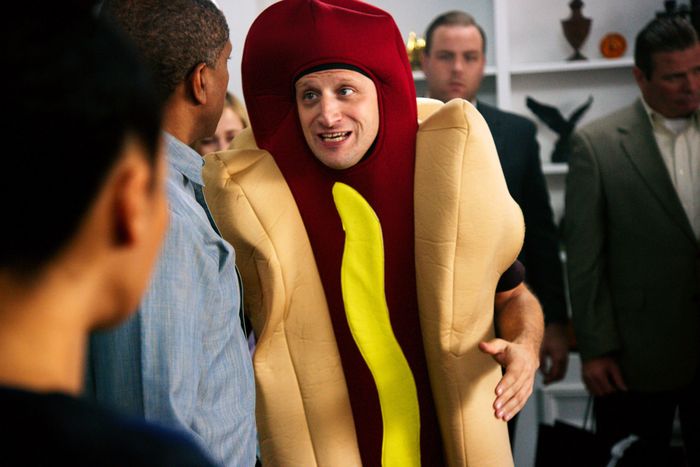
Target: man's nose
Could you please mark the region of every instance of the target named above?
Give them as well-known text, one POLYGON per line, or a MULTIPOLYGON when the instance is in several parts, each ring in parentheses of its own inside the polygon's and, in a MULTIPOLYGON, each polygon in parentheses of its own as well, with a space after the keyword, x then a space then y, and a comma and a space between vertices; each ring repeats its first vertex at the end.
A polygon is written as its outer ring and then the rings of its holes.
POLYGON ((221 135, 223 136, 217 137, 217 151, 221 151, 229 149, 228 148, 228 143, 225 136, 221 135))
POLYGON ((465 65, 464 61, 462 57, 457 57, 453 62, 453 64, 452 69, 454 73, 461 73, 464 69, 464 65, 465 65))
POLYGON ((320 109, 320 121, 324 126, 328 127, 332 127, 341 119, 341 115, 339 107, 337 100, 331 97, 325 97, 325 96, 321 98, 320 109))

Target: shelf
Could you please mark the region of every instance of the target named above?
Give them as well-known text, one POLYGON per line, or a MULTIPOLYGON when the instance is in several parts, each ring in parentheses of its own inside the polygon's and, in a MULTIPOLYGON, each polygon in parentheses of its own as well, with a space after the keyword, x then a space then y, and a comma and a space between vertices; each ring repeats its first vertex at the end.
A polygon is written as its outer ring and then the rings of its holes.
POLYGON ((514 75, 575 71, 581 71, 607 69, 623 68, 632 67, 634 63, 633 57, 623 57, 616 59, 598 59, 570 62, 565 61, 553 62, 534 63, 516 64, 511 66, 510 73, 514 75))
MULTIPOLYGON (((422 70, 413 70, 412 75, 413 73, 413 79, 416 81, 423 81, 425 80, 425 76, 422 70)), ((495 76, 496 74, 496 67, 492 66, 486 66, 484 71, 484 75, 487 76, 495 76)))
MULTIPOLYGON (((517 75, 579 71, 624 68, 629 68, 634 65, 634 61, 632 57, 625 57, 617 59, 599 59, 570 62, 563 61, 553 62, 529 63, 512 65, 510 71, 510 75, 517 75)), ((419 81, 425 81, 425 74, 420 70, 415 70, 412 72, 414 80, 419 81)), ((484 76, 495 76, 497 71, 496 67, 492 66, 486 66, 484 76)))
POLYGON ((546 175, 564 174, 568 174, 568 163, 543 163, 542 166, 543 173, 546 175))

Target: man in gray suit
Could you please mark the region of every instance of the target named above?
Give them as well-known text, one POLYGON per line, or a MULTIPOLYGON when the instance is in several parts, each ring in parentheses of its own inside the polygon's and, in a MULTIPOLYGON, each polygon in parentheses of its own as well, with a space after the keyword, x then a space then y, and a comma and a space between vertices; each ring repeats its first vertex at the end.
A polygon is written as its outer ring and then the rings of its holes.
MULTIPOLYGON (((699 379, 700 337, 700 42, 691 25, 678 17, 652 20, 636 37, 634 76, 643 97, 632 105, 581 129, 574 138, 567 184, 565 233, 574 327, 583 362, 582 375, 587 388, 594 396, 598 432, 610 445, 632 433, 657 447, 658 456, 666 456, 672 432, 672 421, 678 407, 689 465, 699 465, 700 429, 699 379)), ((666 459, 655 459, 653 465, 666 465, 666 459)))

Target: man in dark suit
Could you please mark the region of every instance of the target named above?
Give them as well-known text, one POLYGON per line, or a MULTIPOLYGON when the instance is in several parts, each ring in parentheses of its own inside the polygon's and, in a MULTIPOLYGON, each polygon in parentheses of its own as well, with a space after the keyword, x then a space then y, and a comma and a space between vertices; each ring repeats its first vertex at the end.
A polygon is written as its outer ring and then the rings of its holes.
POLYGON ((565 331, 567 319, 562 267, 559 257, 557 234, 545 181, 539 160, 539 146, 535 137, 535 125, 526 118, 506 112, 476 101, 476 95, 484 75, 486 39, 482 29, 469 14, 459 11, 450 11, 439 16, 428 26, 422 64, 431 98, 447 101, 456 98, 463 98, 475 104, 489 126, 492 133, 510 194, 522 209, 526 227, 524 244, 519 260, 526 266, 526 281, 540 300, 544 311, 546 326, 540 357, 545 384, 561 380, 565 374, 568 361, 568 345, 565 331))
MULTIPOLYGON (((658 446, 662 456, 670 443, 674 414, 678 408, 689 465, 700 465, 700 405, 696 397, 700 392, 699 366, 700 356, 700 116, 700 42, 691 25, 684 20, 664 18, 651 21, 636 38, 634 76, 643 97, 635 103, 581 129, 574 137, 567 182, 565 235, 574 326, 583 361, 582 373, 585 383, 594 397, 598 432, 610 444, 632 433, 658 446)), ((657 459, 653 465, 666 465, 665 459, 657 459)))

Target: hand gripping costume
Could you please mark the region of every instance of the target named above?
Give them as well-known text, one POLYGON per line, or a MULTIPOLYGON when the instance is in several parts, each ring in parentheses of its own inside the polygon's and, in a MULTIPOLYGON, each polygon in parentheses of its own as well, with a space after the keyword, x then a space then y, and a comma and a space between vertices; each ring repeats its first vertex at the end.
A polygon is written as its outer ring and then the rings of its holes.
POLYGON ((520 211, 509 195, 486 123, 469 103, 458 99, 446 105, 432 102, 419 109, 424 120, 419 127, 414 85, 403 42, 392 18, 382 10, 354 0, 283 0, 266 9, 251 27, 245 45, 242 68, 244 91, 252 128, 235 139, 233 150, 207 156, 204 171, 206 199, 224 237, 235 246, 245 289, 245 306, 258 338, 254 359, 257 388, 257 420, 264 465, 282 466, 421 465, 512 466, 506 424, 494 418, 492 406, 501 371, 491 357, 478 351, 478 342, 494 337, 493 304, 497 282, 518 255, 524 231, 520 211), (316 159, 304 140, 295 103, 295 79, 311 71, 334 68, 357 69, 374 81, 379 101, 380 128, 372 148, 359 164, 344 170, 329 169, 316 159))

